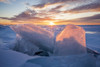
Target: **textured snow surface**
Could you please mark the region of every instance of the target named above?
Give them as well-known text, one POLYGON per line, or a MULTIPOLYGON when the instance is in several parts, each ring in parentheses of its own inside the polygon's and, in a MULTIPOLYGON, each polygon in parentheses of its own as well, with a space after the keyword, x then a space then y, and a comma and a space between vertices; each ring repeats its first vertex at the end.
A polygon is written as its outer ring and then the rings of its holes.
POLYGON ((40 65, 28 62, 26 64, 25 62, 22 66, 21 64, 21 67, 42 67, 40 65))
POLYGON ((0 48, 7 49, 12 48, 13 48, 13 45, 12 45, 14 42, 16 37, 16 33, 8 26, 4 26, 0 25, 0 48), (8 45, 8 43, 9 43, 9 44, 8 45), (9 48, 7 48, 7 47, 8 47, 9 48))
POLYGON ((34 56, 30 56, 17 52, 10 50, 8 50, 0 49, 0 67, 99 67, 100 65, 100 55, 97 60, 96 62, 96 59, 94 57, 88 54, 78 55, 64 56, 56 56, 44 57, 34 56))
POLYGON ((38 52, 40 50, 36 45, 35 47, 34 43, 32 43, 20 37, 21 36, 17 34, 16 42, 15 43, 15 48, 14 46, 13 50, 24 53, 30 55, 34 55, 36 53, 34 52, 38 52))
MULTIPOLYGON (((0 67, 100 67, 100 56, 99 56, 96 58, 89 54, 83 54, 87 52, 86 51, 85 46, 86 48, 85 39, 85 32, 81 27, 73 25, 68 25, 62 32, 58 34, 55 45, 54 42, 53 36, 54 37, 53 33, 43 29, 37 26, 33 25, 26 24, 24 25, 19 25, 10 27, 17 33, 16 35, 17 35, 15 47, 14 49, 18 50, 21 51, 20 52, 12 51, 13 50, 8 49, 8 46, 4 47, 5 45, 0 42, 0 45, 2 45, 3 44, 3 46, 0 46, 0 63, 0 67), (44 56, 29 56, 25 54, 22 54, 24 53, 31 54, 33 54, 39 50, 40 49, 47 51, 52 52, 54 51, 53 49, 55 49, 55 51, 54 54, 57 56, 42 57, 44 56), (21 52, 23 52, 23 53, 20 53, 21 52), (74 55, 77 54, 79 55, 74 55)), ((5 32, 10 30, 6 29, 6 31, 3 31, 3 29, 0 33, 0 37, 2 37, 1 41, 2 40, 5 41, 4 44, 5 42, 7 46, 8 45, 10 44, 7 44, 6 41, 9 42, 10 41, 11 43, 10 39, 5 40, 6 39, 6 33, 8 34, 7 36, 9 36, 8 32, 5 32), (4 34, 5 36, 3 36, 4 34)), ((15 38, 15 34, 13 34, 14 35, 13 37, 15 38)), ((11 33, 10 37, 12 35, 12 34, 11 33)), ((14 39, 12 38, 11 38, 12 40, 14 39)), ((14 44, 13 45, 14 47, 14 44)))
POLYGON ((100 55, 99 55, 96 60, 96 67, 100 67, 100 55))
POLYGON ((17 33, 18 37, 17 35, 17 47, 16 45, 15 50, 19 51, 24 53, 33 54, 37 51, 39 51, 39 49, 43 49, 42 50, 51 52, 55 55, 64 56, 69 55, 73 55, 77 54, 86 53, 86 46, 85 37, 85 33, 84 29, 78 26, 72 25, 67 25, 65 29, 60 33, 57 36, 55 40, 53 33, 42 28, 41 27, 30 24, 25 24, 23 25, 19 25, 10 27, 17 33), (54 45, 54 41, 56 40, 56 42, 54 45))
POLYGON ((61 56, 70 55, 77 54, 86 53, 86 44, 85 37, 85 33, 84 29, 78 26, 74 25, 67 25, 63 31, 59 34, 57 35, 56 40, 56 46, 57 48, 55 50, 55 55, 60 55, 58 56, 63 55, 61 56))
POLYGON ((19 67, 23 64, 29 59, 34 58, 32 57, 27 55, 17 52, 10 50, 6 50, 0 49, 0 67, 19 67))
POLYGON ((96 62, 94 57, 90 55, 86 54, 82 55, 78 55, 66 56, 58 56, 44 57, 40 57, 33 59, 28 60, 23 67, 28 63, 31 63, 39 65, 41 67, 96 67, 96 62))
MULTIPOLYGON (((21 35, 19 36, 28 42, 31 43, 41 49, 46 51, 53 52, 54 41, 53 38, 54 37, 52 32, 50 32, 38 26, 37 26, 30 24, 26 24, 22 25, 19 25, 10 27, 19 35, 21 35)), ((24 47, 24 44, 20 44, 23 45, 24 47)), ((20 49, 20 46, 19 47, 20 49)))

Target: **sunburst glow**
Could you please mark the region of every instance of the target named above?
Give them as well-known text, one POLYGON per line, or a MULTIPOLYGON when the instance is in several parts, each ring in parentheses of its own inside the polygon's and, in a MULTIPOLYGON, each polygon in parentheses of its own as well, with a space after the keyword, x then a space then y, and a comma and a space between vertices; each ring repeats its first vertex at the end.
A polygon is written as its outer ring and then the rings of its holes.
POLYGON ((54 22, 50 22, 49 25, 55 25, 55 23, 54 22))

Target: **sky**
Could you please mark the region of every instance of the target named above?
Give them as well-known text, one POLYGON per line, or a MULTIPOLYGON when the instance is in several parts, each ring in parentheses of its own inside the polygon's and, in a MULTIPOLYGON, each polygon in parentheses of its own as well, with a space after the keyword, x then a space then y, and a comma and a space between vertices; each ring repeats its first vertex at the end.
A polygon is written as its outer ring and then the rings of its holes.
POLYGON ((0 0, 0 24, 24 24, 29 23, 43 25, 47 25, 51 23, 52 22, 56 25, 65 25, 69 24, 82 25, 100 25, 100 0, 0 0))

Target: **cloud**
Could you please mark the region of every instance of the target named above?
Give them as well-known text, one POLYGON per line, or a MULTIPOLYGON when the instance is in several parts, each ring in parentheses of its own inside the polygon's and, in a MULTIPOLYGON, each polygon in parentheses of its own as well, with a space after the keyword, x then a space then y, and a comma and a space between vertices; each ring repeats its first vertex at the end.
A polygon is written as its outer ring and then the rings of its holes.
POLYGON ((86 23, 84 22, 91 23, 100 23, 100 14, 97 14, 92 16, 80 18, 71 20, 60 21, 63 22, 71 22, 82 23, 86 23))
MULTIPOLYGON (((79 2, 77 3, 82 2, 86 1, 85 2, 88 0, 44 0, 46 1, 42 0, 41 1, 40 3, 36 5, 32 5, 32 7, 29 3, 25 3, 25 5, 26 5, 28 9, 33 10, 37 12, 36 15, 38 17, 44 17, 42 18, 46 17, 55 18, 57 14, 58 15, 62 13, 64 14, 62 10, 60 9, 67 9, 68 7, 69 3, 77 2, 75 3, 79 2)), ((71 6, 72 5, 69 6, 70 8, 71 6)), ((74 4, 74 6, 75 6, 75 5, 74 4)))
POLYGON ((33 21, 37 21, 36 22, 42 21, 42 22, 46 20, 52 20, 52 19, 46 16, 42 17, 39 17, 40 15, 44 15, 44 13, 42 14, 43 13, 38 13, 33 10, 29 10, 25 11, 16 16, 14 17, 16 18, 11 18, 11 20, 18 21, 22 20, 23 21, 31 21, 29 20, 33 21), (37 16, 38 14, 39 16, 37 16))
POLYGON ((14 16, 15 17, 10 18, 4 17, 0 17, 0 18, 4 19, 13 20, 17 20, 15 21, 20 20, 26 20, 31 18, 34 17, 35 13, 36 15, 35 11, 27 10, 19 14, 14 16))
POLYGON ((34 17, 36 13, 35 11, 27 10, 23 12, 18 15, 17 15, 13 18, 10 19, 14 20, 25 20, 30 19, 34 17))
POLYGON ((98 14, 88 17, 82 18, 80 19, 91 20, 95 20, 100 19, 100 14, 98 14))
POLYGON ((5 17, 0 17, 0 19, 5 19, 9 20, 9 18, 5 17))
POLYGON ((62 11, 58 10, 65 6, 61 5, 59 5, 57 6, 56 7, 49 10, 49 12, 56 13, 60 13, 62 11))
MULTIPOLYGON (((75 19, 69 20, 57 20, 58 21, 54 23, 56 24, 61 25, 71 24, 80 25, 100 25, 100 14, 97 14, 92 16, 75 19)), ((24 13, 21 13, 23 14, 19 14, 18 16, 15 16, 15 18, 7 18, 1 17, 1 19, 3 19, 12 20, 13 22, 11 23, 16 23, 16 22, 21 24, 22 23, 28 23, 39 24, 37 23, 42 24, 43 22, 43 25, 45 21, 49 21, 50 22, 51 21, 56 21, 56 20, 51 18, 49 17, 42 18, 33 16, 34 17, 30 17, 24 13), (24 18, 22 17, 25 16, 24 18)), ((49 22, 47 22, 45 22, 47 23, 49 22)))
POLYGON ((10 1, 7 0, 0 0, 0 2, 6 3, 10 1))
POLYGON ((37 5, 31 5, 29 3, 25 3, 25 4, 27 6, 28 9, 33 10, 33 11, 38 12, 36 14, 37 17, 50 17, 50 18, 56 18, 57 17, 56 15, 61 15, 62 14, 63 15, 63 14, 66 14, 65 12, 67 11, 68 13, 71 13, 71 11, 68 10, 72 9, 73 8, 79 7, 79 5, 82 5, 85 4, 85 5, 87 4, 94 1, 93 0, 90 1, 90 0, 45 0, 45 1, 44 0, 41 0, 41 2, 38 4, 37 5), (68 12, 69 11, 69 12, 68 12))
POLYGON ((0 0, 0 2, 6 3, 10 3, 12 1, 16 1, 14 0, 0 0))
POLYGON ((40 4, 34 5, 32 6, 34 7, 41 8, 47 6, 45 5, 50 5, 60 3, 64 3, 67 4, 65 3, 77 2, 83 2, 88 0, 44 0, 46 1, 42 0, 41 0, 40 4))
POLYGON ((81 5, 77 7, 70 10, 63 12, 66 13, 76 13, 89 12, 100 12, 100 1, 99 0, 95 0, 94 2, 83 5, 81 5))
POLYGON ((37 16, 38 12, 37 14, 36 12, 32 10, 33 11, 29 10, 27 10, 11 18, 4 17, 0 17, 0 19, 9 20, 13 22, 24 23, 39 23, 44 22, 49 20, 53 21, 51 20, 55 20, 50 18, 51 17, 46 17, 46 16, 42 18, 37 16))
POLYGON ((92 12, 95 11, 100 11, 100 7, 99 9, 100 3, 99 5, 100 2, 97 2, 100 0, 44 0, 46 1, 42 0, 41 1, 39 4, 30 6, 30 4, 28 3, 25 4, 30 8, 28 9, 32 9, 35 10, 41 13, 43 11, 45 11, 41 14, 45 13, 43 14, 49 16, 48 14, 52 15, 53 14, 59 14, 63 13, 61 14, 72 13, 80 13, 92 11, 92 12))

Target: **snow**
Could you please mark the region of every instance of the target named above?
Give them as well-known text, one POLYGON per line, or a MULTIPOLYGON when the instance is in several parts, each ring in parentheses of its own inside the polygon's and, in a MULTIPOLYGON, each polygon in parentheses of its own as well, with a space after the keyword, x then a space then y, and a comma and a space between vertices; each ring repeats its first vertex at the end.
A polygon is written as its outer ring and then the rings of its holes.
POLYGON ((8 50, 0 49, 0 67, 19 67, 23 64, 29 59, 34 58, 32 57, 27 55, 17 52, 10 50, 8 50))
POLYGON ((7 49, 12 48, 14 46, 12 45, 15 40, 16 36, 15 32, 8 26, 4 26, 0 25, 0 48, 7 49), (8 43, 9 43, 9 44, 8 45, 8 43))
POLYGON ((99 58, 97 62, 96 61, 96 57, 95 59, 92 55, 88 54, 77 55, 65 56, 52 56, 48 57, 38 56, 28 56, 28 55, 17 52, 10 50, 8 50, 0 49, 0 67, 98 67, 100 66, 99 62, 100 60, 99 58), (97 63, 97 66, 96 65, 97 63))
POLYGON ((96 60, 96 67, 100 67, 100 55, 99 55, 96 60))
POLYGON ((85 37, 85 33, 84 29, 78 26, 72 25, 67 25, 63 31, 59 34, 57 35, 56 40, 56 47, 58 48, 55 48, 55 55, 63 56, 70 55, 81 54, 86 53, 86 44, 85 37))
POLYGON ((17 34, 16 42, 15 43, 15 48, 14 46, 13 50, 17 51, 30 55, 34 55, 36 53, 34 52, 38 52, 40 50, 36 45, 35 47, 34 43, 32 43, 20 37, 21 36, 17 34))
MULTIPOLYGON (((79 55, 65 56, 56 56, 44 57, 40 57, 28 60, 25 64, 28 63, 38 64, 39 66, 44 67, 96 67, 96 63, 94 62, 96 62, 94 57, 88 54, 82 54, 84 55, 79 55)), ((27 65, 27 67, 28 67, 28 66, 27 65)))
MULTIPOLYGON (((52 53, 53 51, 54 44, 53 37, 54 36, 53 33, 46 30, 38 26, 37 26, 30 24, 25 24, 23 25, 11 26, 12 29, 25 40, 28 42, 32 43, 34 45, 43 50, 48 51, 52 53)), ((24 44, 20 44, 23 45, 24 47, 24 44)), ((20 48, 20 47, 19 46, 19 48, 20 48)))
POLYGON ((84 29, 81 28, 81 27, 73 25, 67 25, 67 26, 61 33, 57 35, 56 39, 56 43, 54 45, 55 39, 53 33, 42 28, 41 27, 30 24, 26 24, 22 25, 19 25, 10 27, 17 33, 17 40, 16 44, 17 43, 14 49, 21 52, 26 53, 30 55, 34 55, 35 52, 39 51, 39 49, 41 49, 45 51, 49 51, 50 52, 55 54, 53 55, 62 55, 62 56, 66 55, 70 55, 77 54, 86 53, 85 35, 85 33, 84 29))
POLYGON ((42 67, 40 65, 32 63, 27 63, 29 62, 25 63, 20 67, 42 67))
POLYGON ((86 50, 85 35, 85 31, 81 27, 73 25, 67 25, 65 29, 60 33, 59 33, 56 38, 56 42, 54 45, 54 37, 53 33, 38 26, 27 24, 23 25, 11 26, 11 27, 16 33, 16 40, 15 44, 10 45, 8 44, 12 44, 10 42, 13 42, 15 37, 15 34, 11 34, 12 32, 13 31, 7 28, 8 29, 4 29, 6 30, 0 29, 0 67, 100 67, 100 56, 97 56, 97 58, 94 58, 93 55, 89 54, 86 54, 86 50), (54 55, 52 56, 45 57, 43 56, 28 56, 31 55, 35 54, 33 53, 40 51, 38 50, 42 50, 47 51, 53 53, 54 50, 54 55), (15 46, 15 48, 14 48, 16 51, 11 50, 10 51, 9 46, 15 46), (9 38, 7 40, 8 35, 10 37, 11 35, 11 38, 9 38), (18 51, 20 51, 19 52, 15 52, 18 51), (25 54, 22 54, 24 53, 27 53, 25 54), (29 54, 30 55, 26 55, 27 54, 29 54), (54 56, 55 54, 57 56, 54 56), (22 52, 23 53, 19 53, 21 52, 22 52), (11 39, 11 41, 9 40, 11 39))

